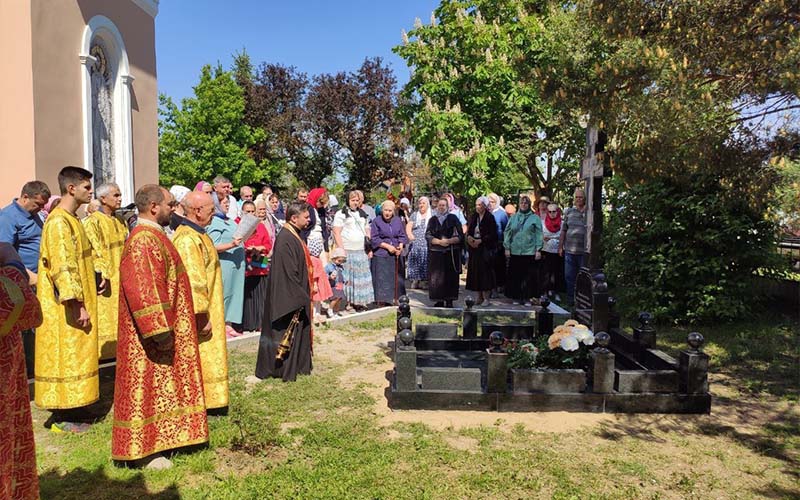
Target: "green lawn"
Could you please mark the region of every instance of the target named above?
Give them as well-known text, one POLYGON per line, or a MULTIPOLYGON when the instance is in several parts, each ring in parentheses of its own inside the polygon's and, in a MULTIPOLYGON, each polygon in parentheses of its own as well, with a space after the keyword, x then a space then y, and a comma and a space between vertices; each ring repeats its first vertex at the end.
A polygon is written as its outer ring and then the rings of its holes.
MULTIPOLYGON (((715 398, 711 415, 691 416, 666 415, 492 414, 445 412, 448 423, 442 424, 439 412, 390 412, 385 405, 386 371, 391 369, 386 343, 391 339, 394 316, 370 323, 318 330, 314 374, 289 385, 275 380, 248 386, 243 379, 252 373, 255 362, 255 345, 231 350, 231 404, 229 416, 210 418, 211 440, 209 448, 174 456, 174 469, 155 472, 118 468, 110 462, 111 417, 82 436, 54 435, 41 428, 47 413, 34 410, 42 499, 210 498, 216 499, 307 498, 726 498, 796 498, 800 496, 800 413, 796 407, 800 364, 798 356, 799 327, 776 320, 750 325, 730 325, 704 330, 714 372, 711 379, 715 398)), ((667 351, 683 348, 686 331, 662 329, 658 334, 667 351)))

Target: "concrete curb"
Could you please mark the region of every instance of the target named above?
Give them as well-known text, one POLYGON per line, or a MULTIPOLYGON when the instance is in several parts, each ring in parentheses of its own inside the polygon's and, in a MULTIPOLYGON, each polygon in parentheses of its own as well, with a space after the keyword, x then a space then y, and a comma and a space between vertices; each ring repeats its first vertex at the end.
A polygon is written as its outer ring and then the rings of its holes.
MULTIPOLYGON (((371 320, 378 319, 383 317, 395 311, 395 307, 383 307, 375 309, 361 312, 341 317, 329 318, 323 325, 334 327, 371 320)), ((245 333, 239 337, 226 339, 229 347, 233 347, 249 345, 259 342, 261 332, 255 331, 245 333)))

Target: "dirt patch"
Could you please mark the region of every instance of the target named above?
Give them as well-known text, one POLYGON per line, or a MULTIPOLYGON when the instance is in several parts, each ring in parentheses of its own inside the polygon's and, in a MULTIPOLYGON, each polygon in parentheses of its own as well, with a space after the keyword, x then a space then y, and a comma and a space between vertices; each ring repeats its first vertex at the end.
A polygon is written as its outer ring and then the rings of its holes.
POLYGON ((392 440, 405 439, 411 437, 411 434, 398 431, 394 429, 387 429, 384 435, 387 439, 392 440))
POLYGON ((221 475, 234 475, 242 477, 251 474, 264 472, 285 461, 288 457, 289 451, 279 447, 272 447, 267 450, 265 455, 254 456, 241 451, 236 451, 225 448, 219 448, 215 450, 215 471, 221 475))
POLYGON ((449 446, 453 448, 461 451, 472 452, 479 446, 479 441, 476 439, 470 437, 457 435, 448 435, 444 436, 444 440, 449 446))

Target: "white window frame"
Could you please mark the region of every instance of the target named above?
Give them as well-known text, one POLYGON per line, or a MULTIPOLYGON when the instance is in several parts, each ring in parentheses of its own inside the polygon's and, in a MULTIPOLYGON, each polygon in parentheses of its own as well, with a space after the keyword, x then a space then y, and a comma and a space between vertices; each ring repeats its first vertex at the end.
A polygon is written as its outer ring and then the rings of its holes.
POLYGON ((127 54, 121 33, 110 19, 101 15, 92 17, 84 30, 79 58, 81 64, 83 132, 83 150, 84 168, 94 173, 93 154, 92 97, 90 68, 97 59, 89 54, 92 44, 99 37, 102 41, 104 46, 112 80, 114 167, 115 182, 119 185, 124 205, 133 201, 134 193, 133 145, 131 107, 131 88, 135 78, 131 75, 127 54))

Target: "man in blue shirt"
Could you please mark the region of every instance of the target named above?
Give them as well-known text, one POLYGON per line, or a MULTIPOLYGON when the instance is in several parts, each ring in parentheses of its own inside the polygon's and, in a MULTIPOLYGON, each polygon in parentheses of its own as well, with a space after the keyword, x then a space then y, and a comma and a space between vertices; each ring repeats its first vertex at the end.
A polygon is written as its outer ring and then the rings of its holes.
MULTIPOLYGON (((51 194, 47 185, 40 181, 30 181, 23 186, 20 196, 0 211, 0 242, 10 243, 20 256, 29 276, 30 286, 35 286, 37 282, 38 264, 43 223, 38 213, 48 202, 51 194)), ((22 332, 28 376, 32 376, 34 367, 33 350, 34 339, 33 330, 26 330, 22 332)))
POLYGON ((51 194, 47 185, 40 181, 30 181, 23 186, 20 196, 0 211, 0 241, 12 244, 19 254, 27 270, 31 280, 31 286, 36 284, 38 270, 39 250, 43 223, 38 213, 47 203, 51 194))

